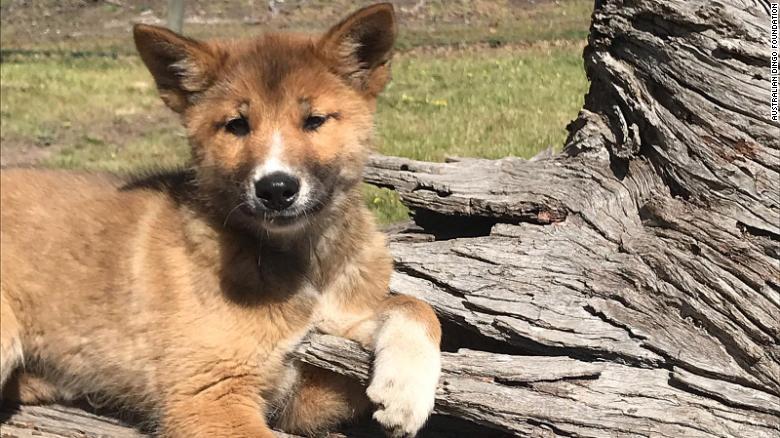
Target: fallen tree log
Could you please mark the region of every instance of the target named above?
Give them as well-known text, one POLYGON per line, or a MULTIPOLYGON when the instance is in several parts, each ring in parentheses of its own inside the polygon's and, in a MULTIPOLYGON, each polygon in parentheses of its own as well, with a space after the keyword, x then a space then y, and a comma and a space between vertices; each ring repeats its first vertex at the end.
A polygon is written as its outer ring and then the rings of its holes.
MULTIPOLYGON (((569 137, 561 155, 533 160, 510 158, 499 160, 458 159, 445 163, 426 163, 392 157, 373 157, 365 177, 368 182, 397 190, 414 212, 416 226, 390 234, 396 266, 391 291, 419 296, 434 305, 444 325, 443 374, 437 396, 436 415, 423 436, 567 436, 772 437, 780 435, 780 127, 769 116, 769 16, 759 0, 597 0, 584 63, 591 85, 583 110, 569 128, 569 137)), ((299 348, 298 359, 364 381, 369 374, 370 356, 351 342, 316 335, 299 348)), ((44 416, 69 427, 43 436, 68 436, 66 429, 88 437, 112 435, 95 427, 120 427, 74 411, 48 408, 25 408, 0 426, 3 436, 23 436, 34 427, 48 427, 44 416)), ((370 429, 344 432, 348 436, 376 436, 370 429)))
MULTIPOLYGON (((523 433, 536 434, 543 428, 568 436, 660 435, 665 436, 777 436, 780 432, 780 244, 780 124, 769 119, 768 16, 759 2, 656 1, 608 1, 598 1, 585 57, 591 88, 579 117, 569 127, 570 136, 561 156, 534 161, 511 158, 496 161, 468 159, 446 163, 427 163, 377 156, 365 178, 370 182, 399 190, 402 200, 415 210, 416 222, 440 241, 393 244, 396 266, 393 290, 427 298, 451 325, 450 333, 459 330, 470 333, 469 348, 489 338, 501 352, 568 357, 629 367, 621 382, 606 383, 613 374, 602 372, 594 381, 604 383, 611 402, 599 406, 596 395, 578 400, 595 410, 586 414, 569 409, 559 418, 542 422, 532 408, 523 408, 515 422, 539 426, 523 433), (611 411, 626 400, 626 392, 646 396, 645 402, 629 403, 635 410, 611 411), (712 411, 726 407, 740 410, 736 417, 712 411), (658 417, 651 412, 655 401, 667 406, 658 417), (680 390, 697 408, 680 403, 680 390)), ((552 397, 536 402, 555 410, 552 397)))

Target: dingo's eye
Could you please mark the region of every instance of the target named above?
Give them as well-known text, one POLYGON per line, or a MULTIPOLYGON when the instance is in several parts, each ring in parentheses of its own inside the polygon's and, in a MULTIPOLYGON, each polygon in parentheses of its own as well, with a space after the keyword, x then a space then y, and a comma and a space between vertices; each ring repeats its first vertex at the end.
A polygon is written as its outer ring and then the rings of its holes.
POLYGON ((325 123, 329 117, 321 115, 310 115, 304 119, 303 126, 303 130, 309 132, 315 131, 321 127, 325 123))
POLYGON ((244 136, 248 134, 250 130, 249 122, 242 116, 229 120, 225 125, 225 130, 230 133, 236 136, 244 136))

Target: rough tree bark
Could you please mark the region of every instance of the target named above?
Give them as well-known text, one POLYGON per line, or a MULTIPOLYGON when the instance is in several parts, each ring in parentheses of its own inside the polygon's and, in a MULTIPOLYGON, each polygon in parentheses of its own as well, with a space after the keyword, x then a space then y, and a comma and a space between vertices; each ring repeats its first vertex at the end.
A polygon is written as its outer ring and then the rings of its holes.
MULTIPOLYGON (((769 18, 763 2, 749 0, 597 0, 584 64, 592 84, 583 109, 570 127, 563 153, 545 159, 455 160, 444 164, 375 156, 366 174, 366 181, 395 189, 414 211, 416 226, 390 234, 396 269, 391 286, 393 292, 415 295, 433 303, 445 326, 443 370, 433 425, 425 432, 430 436, 565 436, 780 437, 780 125, 769 118, 769 18)), ((326 336, 314 336, 297 352, 303 361, 365 381, 370 369, 370 355, 350 342, 326 336)), ((29 436, 29 423, 56 429, 40 421, 62 414, 81 428, 82 436, 101 436, 84 425, 99 418, 72 419, 81 412, 29 407, 11 417, 2 428, 3 436, 29 436)), ((42 436, 71 436, 47 431, 42 436)))

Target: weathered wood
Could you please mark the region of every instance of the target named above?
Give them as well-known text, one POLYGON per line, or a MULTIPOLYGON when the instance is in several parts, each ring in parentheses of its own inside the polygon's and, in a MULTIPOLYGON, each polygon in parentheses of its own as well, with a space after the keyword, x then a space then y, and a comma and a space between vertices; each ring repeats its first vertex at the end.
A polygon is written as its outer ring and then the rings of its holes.
POLYGON ((135 438, 143 436, 134 430, 122 425, 118 422, 108 418, 95 415, 76 408, 57 406, 48 407, 24 406, 13 412, 1 412, 0 437, 16 437, 23 438, 32 437, 55 438, 75 437, 96 438, 100 437, 135 438))
MULTIPOLYGON (((51 406, 21 406, 12 410, 5 410, 0 413, 0 438, 77 438, 142 438, 146 435, 129 426, 107 416, 99 416, 78 408, 56 405, 51 406)), ((278 438, 296 438, 296 436, 277 431, 278 438)), ((332 434, 333 438, 344 436, 340 434, 332 434)))
MULTIPOLYGON (((12 410, 3 411, 0 417, 3 421, 0 425, 0 437, 5 438, 135 438, 142 438, 147 436, 131 426, 122 423, 108 416, 99 416, 78 408, 55 405, 50 406, 21 406, 12 410)), ((376 435, 369 431, 364 433, 358 432, 348 434, 353 438, 369 438, 376 435)), ((276 431, 276 435, 280 438, 302 438, 299 436, 276 431)), ((327 438, 343 438, 348 435, 340 433, 330 433, 327 438)))
MULTIPOLYGON (((436 400, 436 412, 473 421, 511 434, 524 435, 572 434, 578 436, 613 436, 652 433, 662 436, 708 437, 723 436, 723 431, 730 431, 738 436, 771 437, 780 434, 780 422, 777 416, 780 405, 780 398, 757 391, 731 384, 729 389, 722 388, 723 382, 677 370, 639 368, 615 363, 582 361, 562 356, 550 357, 500 354, 462 349, 455 353, 444 353, 442 359, 442 377, 436 400), (718 394, 730 393, 731 402, 726 404, 698 395, 707 392, 718 394)), ((302 361, 363 380, 367 379, 370 355, 355 344, 339 338, 317 336, 300 351, 299 357, 302 361)))

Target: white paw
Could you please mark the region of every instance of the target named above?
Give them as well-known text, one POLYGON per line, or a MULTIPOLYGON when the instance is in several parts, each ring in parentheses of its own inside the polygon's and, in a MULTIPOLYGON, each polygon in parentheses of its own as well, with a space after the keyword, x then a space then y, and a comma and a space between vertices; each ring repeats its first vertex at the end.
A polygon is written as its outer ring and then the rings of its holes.
POLYGON ((433 409, 435 395, 440 373, 440 354, 438 346, 434 344, 421 328, 407 320, 404 324, 389 321, 380 331, 376 340, 376 352, 373 377, 367 391, 368 398, 378 407, 373 416, 383 427, 392 438, 413 437, 422 428, 433 409))

